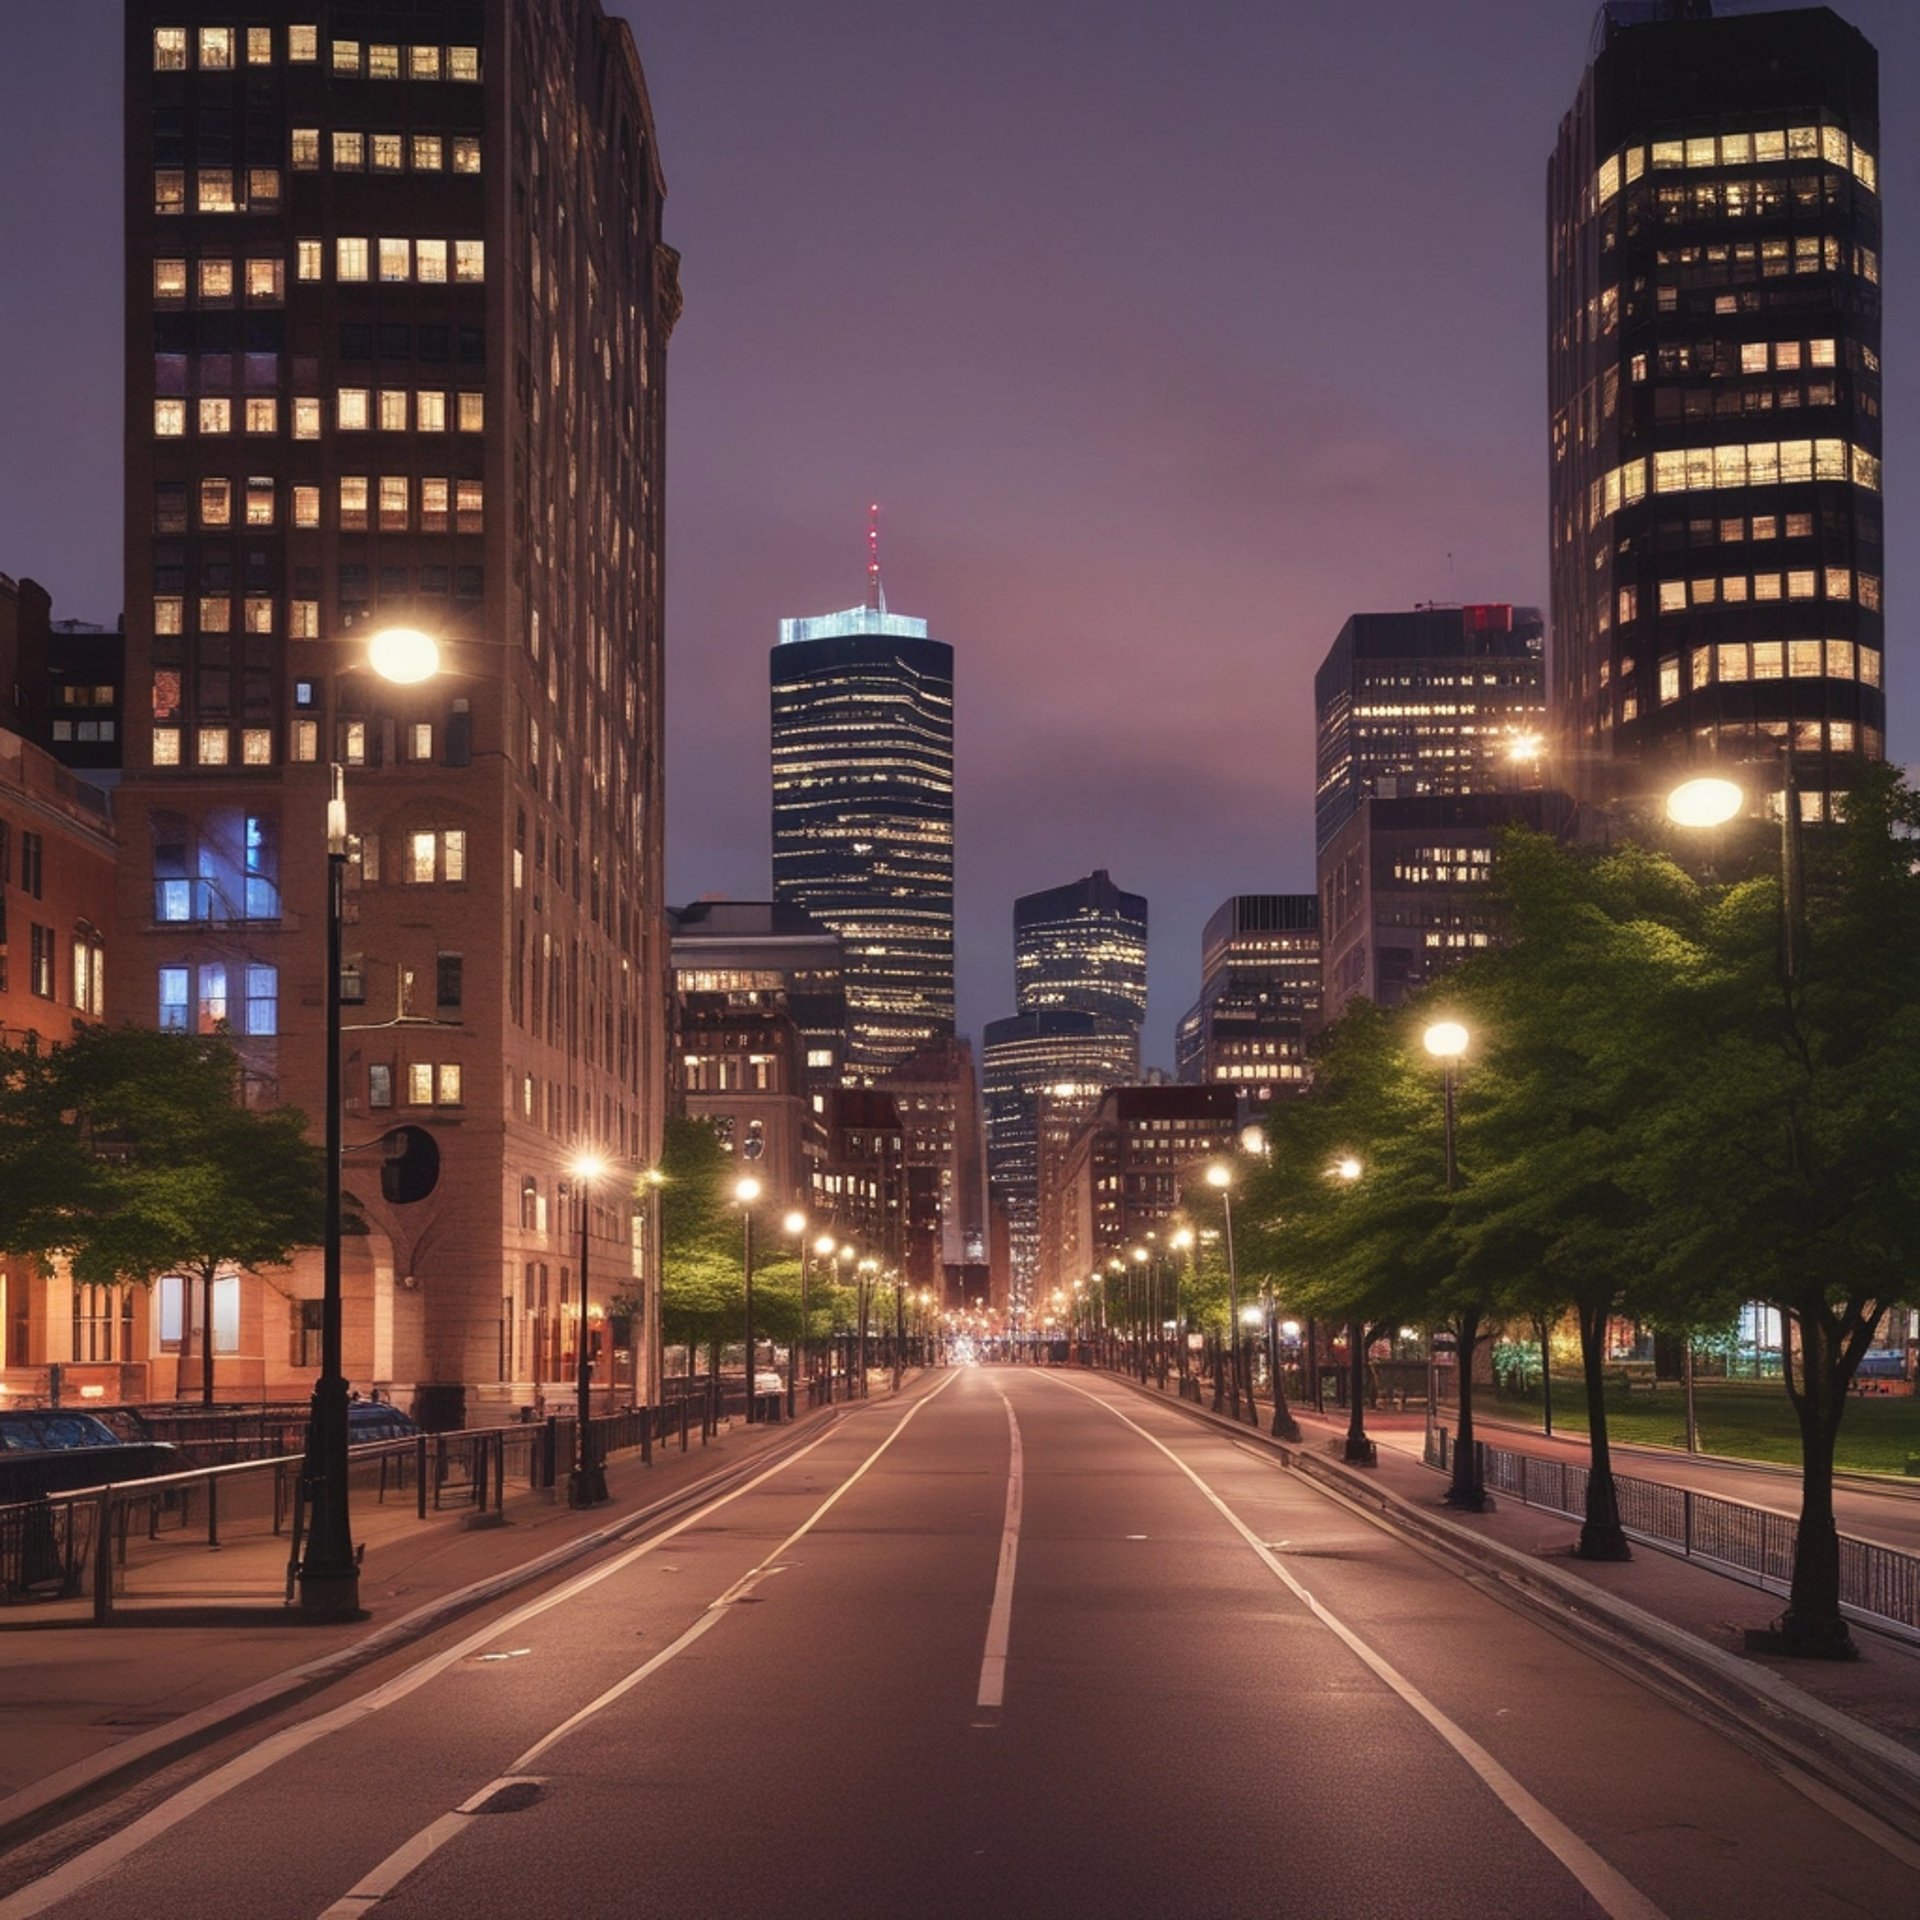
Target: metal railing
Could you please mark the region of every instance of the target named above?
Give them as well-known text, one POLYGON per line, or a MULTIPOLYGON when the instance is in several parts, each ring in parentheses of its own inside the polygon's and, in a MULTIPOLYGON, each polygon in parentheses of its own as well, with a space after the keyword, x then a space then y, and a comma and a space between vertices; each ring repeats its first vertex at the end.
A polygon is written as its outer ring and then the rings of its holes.
MULTIPOLYGON (((1614 1482, 1622 1527, 1632 1540, 1700 1562, 1782 1597, 1790 1592, 1798 1528, 1792 1517, 1691 1489, 1615 1473, 1614 1482)), ((1846 1535, 1840 1535, 1841 1608, 1851 1619, 1920 1641, 1920 1556, 1846 1535)), ((1534 1456, 1475 1441, 1487 1489, 1577 1520, 1584 1519, 1589 1468, 1572 1461, 1534 1456)), ((1426 1464, 1450 1472, 1454 1439, 1449 1429, 1436 1425, 1426 1441, 1426 1464)))

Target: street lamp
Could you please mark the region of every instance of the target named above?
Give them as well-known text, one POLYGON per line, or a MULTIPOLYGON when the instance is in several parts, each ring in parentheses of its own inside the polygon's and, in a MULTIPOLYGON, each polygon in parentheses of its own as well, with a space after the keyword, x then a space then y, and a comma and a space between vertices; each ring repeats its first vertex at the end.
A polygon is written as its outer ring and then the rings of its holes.
MULTIPOLYGON (((642 1272, 642 1299, 645 1312, 650 1316, 647 1340, 650 1374, 646 1404, 654 1404, 656 1396, 664 1399, 664 1310, 662 1252, 660 1245, 661 1191, 667 1177, 660 1167, 648 1167, 642 1175, 647 1197, 646 1238, 642 1272)), ((691 1353, 687 1372, 692 1373, 691 1353)))
POLYGON ((1220 1195, 1222 1201, 1229 1284, 1229 1323, 1231 1352, 1229 1374, 1230 1401, 1232 1417, 1237 1420, 1242 1418, 1240 1309, 1231 1197, 1233 1178, 1231 1169, 1222 1162, 1214 1162, 1207 1167, 1205 1179, 1220 1195))
POLYGON ((752 1175, 743 1175, 736 1183, 733 1196, 742 1209, 743 1231, 744 1323, 744 1361, 746 1381, 746 1424, 755 1423, 755 1389, 756 1381, 753 1276, 753 1203, 759 1199, 762 1190, 760 1182, 752 1175))
MULTIPOLYGON (((1473 1435, 1471 1371, 1478 1328, 1478 1311, 1462 1308, 1455 1349, 1457 1419, 1454 1469, 1445 1504, 1472 1511, 1484 1510, 1486 1502, 1473 1435)), ((1466 1052, 1471 1040, 1467 1029, 1457 1021, 1445 1020, 1428 1025, 1422 1039, 1428 1053, 1442 1062, 1444 1070, 1445 1188, 1450 1197, 1457 1187, 1455 1064, 1466 1052)), ((1431 1433, 1436 1411, 1438 1369, 1431 1329, 1428 1336, 1428 1426, 1431 1433)))
MULTIPOLYGON (((352 1540, 348 1500, 348 1384, 344 1372, 341 1283, 343 1114, 341 1074, 341 973, 348 832, 343 765, 330 761, 325 826, 327 850, 324 1015, 325 1083, 321 1333, 321 1366, 313 1391, 302 1474, 308 1509, 307 1534, 297 1576, 302 1614, 316 1618, 360 1617, 358 1557, 352 1540)), ((438 671, 438 647, 431 637, 412 629, 388 628, 372 635, 367 656, 374 671, 395 684, 419 685, 438 671)))
POLYGON ((579 1303, 576 1366, 576 1413, 575 1458, 568 1482, 567 1497, 569 1507, 579 1508, 605 1503, 609 1497, 603 1466, 596 1456, 591 1423, 591 1375, 588 1272, 592 1186, 608 1169, 603 1157, 583 1152, 568 1165, 580 1214, 579 1303))
MULTIPOLYGON (((1365 1321, 1363 1310, 1349 1321, 1349 1422, 1342 1458, 1350 1464, 1374 1465, 1377 1457, 1374 1446, 1365 1433, 1364 1418, 1365 1374, 1365 1321)), ((1329 1171, 1331 1177, 1349 1185, 1361 1179, 1364 1170, 1360 1160, 1351 1156, 1344 1156, 1334 1162, 1329 1171)))
POLYGON ((801 1350, 806 1340, 808 1324, 808 1251, 805 1236, 809 1222, 805 1213, 796 1208, 786 1214, 783 1221, 784 1230, 795 1239, 799 1258, 801 1287, 799 1331, 790 1345, 786 1400, 787 1416, 791 1422, 795 1414, 796 1374, 801 1350))

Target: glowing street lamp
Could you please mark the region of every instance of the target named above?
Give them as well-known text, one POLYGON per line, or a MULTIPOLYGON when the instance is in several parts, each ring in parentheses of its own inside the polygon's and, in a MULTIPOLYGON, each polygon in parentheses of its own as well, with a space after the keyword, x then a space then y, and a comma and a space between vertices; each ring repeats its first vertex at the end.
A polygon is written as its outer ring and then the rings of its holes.
POLYGON ((762 1190, 760 1180, 750 1175, 742 1175, 734 1186, 734 1198, 741 1208, 743 1224, 743 1255, 746 1400, 746 1423, 754 1424, 756 1416, 756 1380, 753 1274, 753 1205, 760 1197, 762 1190))
POLYGON ((597 1457, 591 1422, 591 1374, 588 1269, 593 1185, 609 1170, 605 1158, 585 1151, 575 1156, 568 1168, 580 1214, 579 1295, 576 1364, 576 1411, 575 1456, 567 1491, 568 1505, 577 1508, 605 1503, 609 1497, 603 1465, 597 1457))
POLYGON ((1744 810, 1746 799, 1743 789, 1732 780, 1716 776, 1702 776, 1685 781, 1670 792, 1666 801, 1666 812, 1674 824, 1693 829, 1711 829, 1727 824, 1744 810))
POLYGON ((790 1344, 787 1389, 787 1418, 792 1421, 795 1411, 796 1373, 800 1354, 808 1338, 808 1294, 809 1272, 805 1234, 809 1223, 806 1214, 798 1209, 791 1209, 782 1221, 785 1231, 795 1239, 799 1258, 801 1283, 800 1330, 796 1339, 790 1344))
MULTIPOLYGON (((1222 1204, 1229 1277, 1229 1386, 1232 1417, 1237 1420, 1243 1417, 1241 1389, 1241 1321, 1231 1199, 1233 1171, 1223 1162, 1213 1162, 1206 1168, 1206 1182, 1219 1193, 1222 1204)), ((1215 1410, 1219 1409, 1219 1380, 1216 1374, 1215 1393, 1215 1410)))

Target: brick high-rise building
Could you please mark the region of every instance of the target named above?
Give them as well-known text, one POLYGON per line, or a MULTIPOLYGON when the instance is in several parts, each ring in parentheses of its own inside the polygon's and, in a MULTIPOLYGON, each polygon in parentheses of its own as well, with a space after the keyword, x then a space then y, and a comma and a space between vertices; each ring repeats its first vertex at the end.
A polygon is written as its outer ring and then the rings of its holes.
POLYGON ((1584 799, 1650 799, 1687 764, 1760 762, 1754 788, 1778 793, 1780 748, 1792 744, 1805 816, 1825 819, 1851 755, 1884 756, 1880 133, 1877 54, 1863 36, 1825 6, 1717 15, 1710 0, 1610 0, 1548 171, 1553 649, 1550 687, 1561 781, 1584 799))
MULTIPOLYGON (((570 1153, 591 1144, 631 1173, 657 1156, 664 1083, 665 946, 661 876, 662 535, 665 343, 679 308, 676 254, 661 240, 662 176, 644 80, 629 30, 590 0, 447 0, 243 9, 223 0, 130 0, 126 10, 126 720, 120 963, 108 986, 115 1018, 233 1033, 255 1098, 321 1111, 327 763, 343 764, 352 834, 344 980, 348 1185, 374 1230, 345 1249, 347 1371, 445 1420, 528 1396, 570 1368, 582 1322, 576 1214, 558 1199, 570 1153), (390 1203, 363 1148, 401 1120, 434 1136, 442 1171, 427 1198, 390 1203), (424 685, 395 688, 366 669, 367 637, 397 623, 439 639, 443 671, 424 685)), ((260 1304, 258 1349, 219 1356, 223 1392, 304 1392, 300 1325, 319 1284, 317 1256, 260 1304)), ((593 1199, 593 1307, 639 1287, 627 1181, 605 1180, 593 1199)))
POLYGON ((1281 1095, 1306 1092, 1310 1081, 1305 1039, 1319 1016, 1322 990, 1322 949, 1318 895, 1233 895, 1209 917, 1203 933, 1201 989, 1197 1003, 1180 1021, 1175 1037, 1178 1077, 1183 1083, 1231 1086, 1240 1103, 1243 1119, 1252 1120, 1281 1095))

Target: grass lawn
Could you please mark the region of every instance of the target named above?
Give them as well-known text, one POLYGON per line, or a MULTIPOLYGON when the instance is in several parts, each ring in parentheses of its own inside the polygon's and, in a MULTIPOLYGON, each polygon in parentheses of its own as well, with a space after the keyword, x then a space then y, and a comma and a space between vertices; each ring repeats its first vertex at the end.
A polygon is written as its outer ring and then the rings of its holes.
MULTIPOLYGON (((1701 1451, 1798 1467, 1800 1457, 1798 1429, 1784 1386, 1777 1382, 1728 1382, 1715 1380, 1696 1382, 1696 1413, 1701 1451)), ((1920 1396, 1867 1396, 1851 1398, 1839 1432, 1836 1465, 1840 1470, 1903 1475, 1909 1453, 1920 1454, 1920 1396)), ((1630 1393, 1616 1386, 1607 1396, 1609 1434, 1614 1441, 1685 1448, 1684 1389, 1677 1383, 1662 1382, 1651 1392, 1630 1393)), ((1586 1434, 1585 1393, 1578 1379, 1554 1378, 1554 1430, 1586 1434)), ((1538 1392, 1524 1397, 1497 1394, 1490 1403, 1493 1416, 1540 1425, 1542 1404, 1538 1392)))

